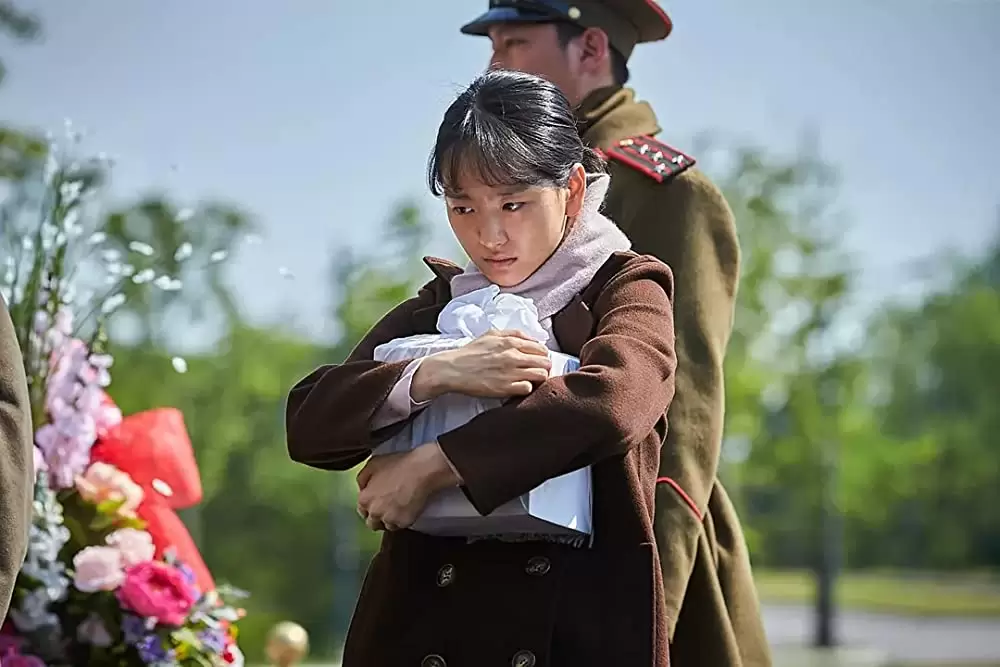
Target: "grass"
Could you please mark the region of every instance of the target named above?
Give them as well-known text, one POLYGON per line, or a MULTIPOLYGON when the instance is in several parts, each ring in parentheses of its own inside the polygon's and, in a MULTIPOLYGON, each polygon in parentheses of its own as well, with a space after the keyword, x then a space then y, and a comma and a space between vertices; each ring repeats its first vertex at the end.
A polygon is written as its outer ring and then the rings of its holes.
MULTIPOLYGON (((837 590, 837 600, 844 608, 911 615, 925 615, 989 617, 1000 617, 1000 581, 988 575, 960 577, 948 576, 912 576, 882 573, 845 573, 840 579, 837 590)), ((759 593, 763 602, 780 603, 808 603, 815 599, 815 582, 810 573, 801 571, 778 571, 763 570, 754 572, 759 593)))

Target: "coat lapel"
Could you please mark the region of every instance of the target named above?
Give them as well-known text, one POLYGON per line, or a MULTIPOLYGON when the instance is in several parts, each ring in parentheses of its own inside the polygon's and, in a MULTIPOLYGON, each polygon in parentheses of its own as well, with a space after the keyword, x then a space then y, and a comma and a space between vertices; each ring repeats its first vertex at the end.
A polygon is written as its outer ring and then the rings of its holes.
POLYGON ((422 260, 434 274, 436 278, 430 286, 435 292, 435 301, 432 305, 417 309, 411 314, 413 328, 416 333, 437 333, 437 320, 443 308, 451 298, 450 280, 456 275, 462 273, 463 269, 456 264, 447 260, 431 257, 426 257, 422 260))

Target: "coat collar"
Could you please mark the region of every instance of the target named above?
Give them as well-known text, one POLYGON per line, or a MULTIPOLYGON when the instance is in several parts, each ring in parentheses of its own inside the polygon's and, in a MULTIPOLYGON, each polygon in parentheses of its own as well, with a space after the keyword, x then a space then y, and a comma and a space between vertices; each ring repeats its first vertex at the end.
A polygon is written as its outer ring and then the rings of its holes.
POLYGON ((436 276, 447 283, 450 283, 451 279, 455 276, 462 273, 465 270, 457 264, 449 260, 430 256, 426 256, 422 259, 425 264, 436 276))
POLYGON ((584 98, 578 109, 577 115, 581 125, 582 138, 587 145, 595 148, 606 149, 616 145, 622 140, 639 135, 657 135, 661 130, 657 118, 651 106, 646 102, 637 102, 633 89, 621 87, 606 87, 594 91, 584 98))
MULTIPOLYGON (((572 356, 579 357, 582 347, 592 337, 597 321, 585 299, 593 296, 592 291, 598 282, 602 287, 609 277, 608 273, 613 273, 633 254, 627 253, 615 253, 598 273, 589 287, 581 294, 576 295, 569 304, 552 317, 552 328, 561 351, 572 356)), ((448 260, 426 256, 423 260, 440 282, 435 288, 435 304, 415 310, 412 315, 412 324, 415 333, 433 333, 437 331, 437 319, 442 309, 451 298, 450 287, 450 279, 463 271, 462 267, 448 260)))

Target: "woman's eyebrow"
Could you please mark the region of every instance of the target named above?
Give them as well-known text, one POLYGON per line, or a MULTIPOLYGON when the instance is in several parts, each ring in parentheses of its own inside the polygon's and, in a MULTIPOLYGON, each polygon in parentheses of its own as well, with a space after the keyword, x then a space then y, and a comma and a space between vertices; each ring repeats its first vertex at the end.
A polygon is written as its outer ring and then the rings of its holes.
POLYGON ((511 196, 521 194, 525 192, 529 189, 527 186, 521 185, 514 185, 502 188, 499 191, 502 196, 511 196))

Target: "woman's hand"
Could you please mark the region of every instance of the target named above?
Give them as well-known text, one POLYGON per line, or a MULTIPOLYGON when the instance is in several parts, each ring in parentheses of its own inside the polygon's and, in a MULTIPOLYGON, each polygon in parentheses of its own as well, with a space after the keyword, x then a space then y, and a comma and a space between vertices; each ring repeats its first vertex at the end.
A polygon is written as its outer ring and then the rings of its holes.
POLYGON ((372 530, 396 530, 410 527, 421 513, 431 495, 437 491, 452 486, 457 486, 460 481, 438 444, 434 442, 403 453, 380 456, 370 459, 356 477, 359 489, 358 512, 372 530))
POLYGON ((411 381, 411 395, 414 401, 421 402, 432 399, 441 394, 451 392, 485 398, 500 398, 529 395, 536 385, 544 382, 548 377, 551 366, 547 347, 518 331, 490 331, 461 348, 428 356, 422 362, 411 381))

